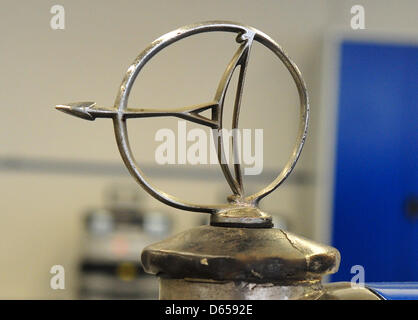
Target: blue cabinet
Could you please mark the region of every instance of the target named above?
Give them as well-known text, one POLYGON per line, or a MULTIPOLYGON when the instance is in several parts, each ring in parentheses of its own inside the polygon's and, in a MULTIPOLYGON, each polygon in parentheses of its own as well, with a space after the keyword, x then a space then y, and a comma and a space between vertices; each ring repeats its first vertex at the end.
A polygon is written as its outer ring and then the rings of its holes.
POLYGON ((342 258, 340 271, 332 277, 332 281, 347 281, 353 276, 350 272, 352 265, 362 265, 365 270, 365 281, 418 281, 418 217, 417 208, 418 186, 418 45, 396 44, 347 40, 340 43, 338 108, 333 213, 332 238, 333 245, 340 250, 342 258))

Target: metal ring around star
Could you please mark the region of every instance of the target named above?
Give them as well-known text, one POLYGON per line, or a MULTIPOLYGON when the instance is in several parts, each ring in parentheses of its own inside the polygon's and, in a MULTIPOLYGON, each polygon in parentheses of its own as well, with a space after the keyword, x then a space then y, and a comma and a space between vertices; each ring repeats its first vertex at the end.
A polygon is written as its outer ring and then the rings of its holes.
MULTIPOLYGON (((113 117, 116 139, 120 153, 125 164, 131 174, 135 179, 150 195, 166 204, 180 209, 199 212, 216 213, 231 207, 230 203, 222 205, 203 205, 188 203, 160 190, 147 181, 143 173, 136 162, 130 147, 126 121, 129 116, 128 101, 130 92, 136 78, 146 63, 161 50, 177 41, 196 34, 215 31, 237 33, 237 41, 243 43, 228 67, 220 83, 225 86, 219 89, 226 91, 231 76, 234 70, 228 70, 231 65, 234 69, 239 64, 241 71, 248 58, 249 48, 252 40, 259 42, 272 51, 284 64, 292 76, 298 91, 300 102, 300 118, 297 139, 290 157, 279 175, 267 186, 256 193, 241 199, 242 204, 250 206, 257 205, 260 200, 280 186, 292 171, 298 159, 304 144, 307 133, 309 113, 309 105, 306 87, 298 68, 275 41, 265 34, 254 28, 231 22, 214 21, 185 26, 168 33, 159 38, 149 45, 135 60, 128 70, 123 80, 115 102, 115 108, 117 108, 117 116, 113 117), (246 41, 249 47, 245 48, 246 41)), ((199 106, 189 112, 172 112, 165 115, 173 115, 220 129, 222 125, 223 91, 217 95, 221 100, 199 106), (197 113, 210 108, 216 112, 220 111, 218 122, 203 118, 197 113)), ((238 166, 235 170, 235 180, 227 167, 222 168, 234 194, 242 195, 242 184, 238 166)), ((239 101, 234 111, 233 125, 238 123, 239 101)), ((239 88, 243 82, 244 73, 239 88)))

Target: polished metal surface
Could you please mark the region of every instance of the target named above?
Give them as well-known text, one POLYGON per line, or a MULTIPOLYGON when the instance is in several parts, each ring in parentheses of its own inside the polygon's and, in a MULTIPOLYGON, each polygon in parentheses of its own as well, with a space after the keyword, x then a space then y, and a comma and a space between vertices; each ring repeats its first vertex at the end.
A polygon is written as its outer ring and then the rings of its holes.
POLYGON ((382 282, 380 283, 367 283, 366 287, 380 297, 385 300, 418 300, 418 282, 382 282))
POLYGON ((295 285, 276 285, 269 283, 265 284, 253 283, 244 281, 214 282, 201 282, 194 280, 160 278, 160 289, 159 298, 162 300, 251 300, 310 300, 319 299, 324 292, 322 287, 319 281, 312 283, 303 283, 295 285))
POLYGON ((145 271, 161 276, 167 275, 172 278, 183 279, 191 278, 203 280, 232 281, 243 281, 255 283, 272 283, 286 286, 290 284, 318 282, 324 275, 335 273, 338 269, 340 261, 340 255, 337 249, 304 238, 287 231, 274 228, 248 228, 200 226, 185 231, 163 241, 149 245, 143 250, 141 259, 145 271))
POLYGON ((242 281, 216 282, 206 282, 190 279, 170 279, 160 278, 160 291, 159 298, 163 300, 246 300, 384 300, 379 295, 375 293, 367 287, 354 287, 348 282, 334 283, 322 285, 319 281, 311 283, 301 283, 285 285, 265 284, 254 283, 242 281))
POLYGON ((366 287, 356 286, 358 284, 353 284, 349 282, 337 282, 335 283, 331 283, 323 285, 323 293, 319 299, 322 300, 384 300, 380 296, 374 293, 373 291, 366 287))
POLYGON ((101 107, 92 102, 84 102, 56 105, 57 109, 72 115, 88 120, 94 120, 98 118, 111 118, 114 124, 116 139, 120 153, 125 164, 131 174, 140 185, 153 197, 168 205, 188 211, 205 212, 212 214, 212 221, 214 225, 259 226, 272 227, 271 217, 256 209, 260 200, 273 191, 286 179, 293 169, 298 159, 306 138, 309 114, 309 105, 306 87, 299 70, 278 44, 268 36, 255 28, 236 23, 221 21, 212 21, 189 25, 165 34, 150 44, 134 61, 127 71, 121 85, 113 107, 101 107), (298 134, 296 143, 288 161, 277 177, 267 186, 261 190, 251 195, 245 196, 240 164, 234 164, 234 174, 229 168, 228 164, 221 160, 225 158, 222 134, 223 122, 223 110, 226 93, 234 71, 239 67, 239 77, 233 113, 232 127, 237 129, 246 69, 252 45, 255 40, 272 51, 283 63, 294 79, 300 97, 300 120, 298 134), (126 120, 132 118, 161 117, 170 116, 185 119, 218 130, 219 134, 217 140, 218 159, 223 173, 233 194, 227 198, 229 203, 219 205, 204 205, 188 203, 160 190, 148 181, 139 167, 131 151, 127 129, 126 120), (230 62, 227 66, 221 78, 213 100, 200 104, 177 109, 153 109, 128 107, 129 94, 136 79, 145 64, 160 51, 166 47, 184 38, 206 32, 228 32, 237 34, 236 41, 239 45, 230 62), (206 117, 200 114, 207 110, 211 110, 211 117, 206 117))

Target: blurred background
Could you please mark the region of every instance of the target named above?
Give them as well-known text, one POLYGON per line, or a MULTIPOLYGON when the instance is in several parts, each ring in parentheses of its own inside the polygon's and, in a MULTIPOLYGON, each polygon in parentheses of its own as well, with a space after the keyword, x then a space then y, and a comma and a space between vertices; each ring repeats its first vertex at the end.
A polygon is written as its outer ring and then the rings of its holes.
MULTIPOLYGON (((161 35, 184 25, 205 20, 230 20, 253 26, 269 35, 281 45, 298 66, 307 84, 311 105, 309 136, 300 160, 290 178, 261 204, 263 210, 273 215, 276 226, 337 247, 343 256, 340 270, 331 280, 350 281, 352 265, 364 266, 366 281, 418 281, 418 170, 417 166, 418 54, 418 4, 417 0, 215 1, 2 1, 0 15, 1 50, 0 187, 0 299, 157 298, 157 280, 144 274, 140 266, 140 252, 144 246, 177 232, 208 222, 205 214, 189 213, 164 206, 136 186, 123 165, 115 142, 112 122, 108 120, 82 121, 55 111, 53 105, 79 101, 96 101, 99 105, 112 106, 120 83, 129 65, 148 44, 161 35), (65 30, 53 30, 50 25, 53 5, 61 5, 65 10, 65 30), (65 289, 51 289, 51 268, 56 265, 63 266, 65 271, 65 289), (365 28, 352 30, 353 5, 364 7, 365 28)), ((185 39, 161 52, 147 65, 136 80, 129 102, 131 106, 171 108, 211 101, 223 70, 237 48, 232 34, 214 33, 185 39)), ((245 178, 246 192, 254 192, 269 183, 285 164, 296 136, 298 117, 298 94, 290 76, 277 58, 262 45, 255 45, 251 52, 241 109, 240 128, 264 128, 263 173, 245 178)), ((129 120, 130 141, 137 160, 151 181, 167 192, 196 203, 222 203, 230 192, 217 165, 157 165, 153 156, 159 143, 154 138, 158 128, 177 128, 177 118, 129 120)), ((230 89, 226 101, 226 120, 230 117, 234 90, 230 89)), ((187 122, 187 129, 197 127, 187 122)))

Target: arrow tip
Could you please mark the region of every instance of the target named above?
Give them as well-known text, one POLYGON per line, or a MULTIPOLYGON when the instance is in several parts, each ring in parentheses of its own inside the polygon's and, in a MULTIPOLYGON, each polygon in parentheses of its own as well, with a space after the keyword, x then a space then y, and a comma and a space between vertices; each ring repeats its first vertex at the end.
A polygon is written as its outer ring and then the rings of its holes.
POLYGON ((54 107, 58 110, 71 115, 74 116, 91 121, 95 119, 95 117, 90 113, 91 109, 95 106, 96 102, 77 102, 75 103, 71 103, 63 105, 57 105, 54 107))

